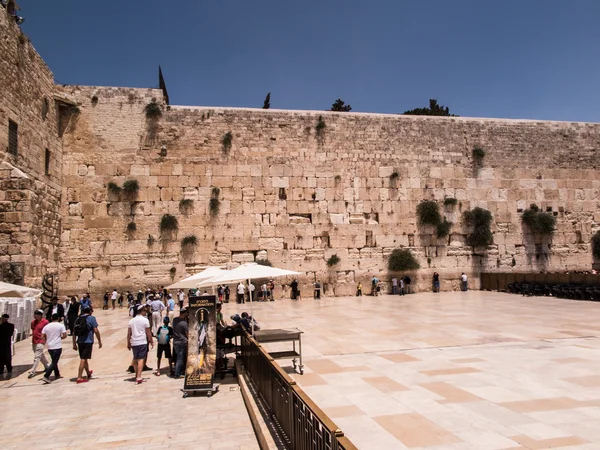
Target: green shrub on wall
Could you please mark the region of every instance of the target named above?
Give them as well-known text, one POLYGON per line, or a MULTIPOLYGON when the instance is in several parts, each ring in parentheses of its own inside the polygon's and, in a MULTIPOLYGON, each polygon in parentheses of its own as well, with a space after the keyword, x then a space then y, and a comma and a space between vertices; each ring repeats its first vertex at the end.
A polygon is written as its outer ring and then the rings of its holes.
POLYGON ((228 154, 231 149, 232 146, 233 136, 230 130, 223 136, 222 141, 222 147, 223 153, 228 154))
POLYGON ((600 260, 600 231, 598 231, 593 235, 592 240, 592 251, 593 255, 595 258, 600 260))
POLYGON ((161 117, 162 115, 162 111, 160 107, 155 100, 153 100, 145 106, 144 111, 147 119, 157 119, 161 117))
POLYGON ((109 182, 107 185, 107 189, 109 193, 113 195, 118 196, 121 194, 122 190, 122 189, 120 186, 113 182, 109 182))
POLYGON ((137 180, 133 179, 134 180, 128 180, 124 182, 122 190, 126 197, 131 199, 137 197, 139 190, 139 184, 137 180))
POLYGON ((127 231, 131 233, 136 231, 137 230, 137 226, 135 222, 132 221, 127 224, 127 231))
POLYGON ((388 261, 388 270, 392 272, 397 272, 415 270, 419 269, 420 265, 413 255, 410 250, 406 249, 394 249, 390 255, 388 261))
POLYGON ((423 201, 417 205, 417 216, 419 225, 424 226, 428 225, 437 226, 442 222, 442 218, 439 209, 439 205, 434 201, 423 201))
POLYGON ((555 232, 556 221, 555 217, 550 213, 540 211, 537 205, 532 205, 529 209, 525 210, 521 218, 523 224, 527 226, 532 233, 543 235, 551 235, 555 232))
POLYGON ((181 241, 181 245, 182 249, 191 249, 191 248, 196 246, 198 241, 196 236, 194 235, 189 235, 184 237, 181 241))
POLYGON ((472 227, 473 229, 467 240, 468 244, 475 247, 493 245, 493 236, 491 229, 492 216, 490 211, 477 207, 472 210, 463 212, 463 218, 468 226, 472 227))
POLYGON ((192 211, 193 207, 193 200, 191 199, 181 199, 179 203, 179 209, 182 214, 188 214, 192 211))
POLYGON ((160 229, 161 233, 165 232, 169 232, 176 231, 178 228, 178 221, 176 217, 169 214, 164 214, 161 219, 160 224, 160 229))
POLYGON ((341 261, 337 254, 333 254, 333 255, 329 257, 326 263, 328 267, 332 267, 336 265, 341 261))
POLYGON ((442 238, 448 236, 451 228, 453 224, 446 219, 444 218, 442 222, 437 225, 436 230, 436 234, 437 238, 442 238))
POLYGON ((448 197, 444 199, 444 206, 455 206, 458 202, 456 198, 448 197))

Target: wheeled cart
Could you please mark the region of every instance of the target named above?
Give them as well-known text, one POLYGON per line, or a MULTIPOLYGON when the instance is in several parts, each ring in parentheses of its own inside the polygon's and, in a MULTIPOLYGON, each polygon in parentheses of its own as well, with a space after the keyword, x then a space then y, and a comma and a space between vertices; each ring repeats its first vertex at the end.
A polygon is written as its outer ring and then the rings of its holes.
POLYGON ((211 397, 211 396, 218 391, 220 384, 216 383, 214 383, 211 388, 203 388, 185 389, 181 389, 182 393, 183 393, 182 398, 187 398, 191 393, 194 397, 197 393, 205 394, 207 397, 211 397))
POLYGON ((274 359, 291 359, 294 370, 298 369, 299 373, 303 374, 302 350, 301 341, 301 337, 302 331, 296 328, 292 329, 279 329, 255 331, 254 338, 261 344, 265 343, 286 342, 292 342, 292 350, 271 352, 268 354, 274 359), (296 349, 296 342, 298 346, 296 349))

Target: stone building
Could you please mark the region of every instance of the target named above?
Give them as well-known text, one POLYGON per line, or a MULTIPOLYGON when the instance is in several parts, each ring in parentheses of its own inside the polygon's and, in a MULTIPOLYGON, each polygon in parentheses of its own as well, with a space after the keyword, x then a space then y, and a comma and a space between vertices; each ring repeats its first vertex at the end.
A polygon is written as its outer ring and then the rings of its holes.
POLYGON ((410 248, 422 267, 411 274, 419 289, 430 289, 431 273, 440 272, 443 289, 458 289, 460 272, 466 272, 475 288, 481 271, 514 271, 589 270, 592 264, 591 235, 600 228, 600 124, 540 121, 460 118, 179 106, 169 105, 166 89, 76 86, 60 86, 18 26, 0 10, 0 158, 0 261, 4 270, 22 271, 24 281, 37 287, 45 273, 58 273, 60 293, 89 292, 167 284, 205 265, 227 265, 260 259, 306 273, 300 280, 306 289, 316 277, 337 295, 352 294, 359 279, 365 285, 373 274, 387 280, 387 258, 394 248, 410 248), (466 242, 471 230, 461 217, 477 206, 492 212, 493 245, 474 248, 466 242), (447 237, 437 239, 434 227, 418 226, 416 207, 423 200, 436 200, 444 217, 453 224, 447 237), (522 212, 534 204, 558 221, 554 235, 538 236, 521 223, 522 212), (165 213, 177 219, 177 229, 160 230, 165 213), (326 262, 335 254, 340 262, 330 267, 326 262), (484 149, 485 157, 478 157, 473 148, 484 149), (444 199, 457 199, 455 204, 444 205, 444 199))

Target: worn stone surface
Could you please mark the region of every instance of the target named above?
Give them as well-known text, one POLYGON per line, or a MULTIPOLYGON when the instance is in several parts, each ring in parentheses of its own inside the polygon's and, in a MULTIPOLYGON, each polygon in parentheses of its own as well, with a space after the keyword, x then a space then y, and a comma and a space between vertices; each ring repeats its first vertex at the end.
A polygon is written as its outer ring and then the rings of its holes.
MULTIPOLYGON (((20 96, 3 97, 0 118, 15 117, 23 122, 23 136, 31 136, 30 155, 14 161, 3 152, 3 158, 35 181, 26 191, 27 205, 37 205, 44 221, 31 220, 32 212, 16 210, 23 201, 9 196, 16 176, 10 167, 0 170, 9 184, 2 189, 0 212, 6 219, 0 257, 11 260, 21 256, 8 254, 30 243, 32 256, 28 258, 30 281, 45 267, 60 267, 61 293, 166 284, 206 264, 226 265, 265 257, 274 264, 307 273, 300 281, 305 291, 316 277, 340 295, 353 293, 357 280, 367 281, 373 274, 386 278, 386 258, 395 247, 410 247, 423 268, 413 276, 417 289, 429 289, 432 271, 442 273, 442 289, 457 289, 460 272, 466 272, 475 288, 479 271, 524 271, 589 269, 592 262, 590 243, 592 233, 599 228, 600 124, 515 120, 423 117, 392 115, 169 106, 164 104, 162 90, 79 86, 51 86, 51 74, 33 50, 21 50, 14 25, 0 22, 11 38, 2 42, 8 56, 3 56, 2 92, 20 91, 20 96), (64 122, 65 134, 58 139, 56 122, 36 144, 32 136, 44 128, 33 110, 45 91, 77 104, 80 113, 64 122), (464 211, 480 206, 493 212, 494 246, 476 250, 465 244, 468 231, 461 218, 464 211), (445 217, 454 224, 449 237, 437 240, 433 229, 417 227, 416 205, 424 199, 439 201, 445 217), (534 236, 522 229, 521 211, 533 204, 556 215, 558 227, 552 239, 534 236), (50 144, 60 166, 47 178, 40 171, 40 150, 50 144), (136 179, 141 187, 135 197, 108 193, 107 185, 136 179), (178 218, 178 231, 161 234, 158 223, 166 212, 178 218), (27 76, 15 68, 22 52, 35 56, 27 76), (154 99, 162 107, 162 117, 147 119, 143 109, 154 99), (185 236, 196 235, 197 245, 182 252, 180 240, 185 236), (487 153, 481 162, 473 161, 472 150, 479 145, 487 153), (18 232, 10 221, 30 221, 31 228, 18 232), (40 87, 37 94, 17 83, 19 79, 40 87), (335 253, 341 261, 330 269, 325 261, 335 253), (443 207, 446 196, 459 200, 455 207, 443 207), (136 223, 136 231, 126 231, 129 222, 136 223), (320 116, 326 128, 316 130, 320 116), (60 262, 56 250, 60 241, 60 262)), ((1 127, 0 144, 6 149, 6 127, 1 127)))

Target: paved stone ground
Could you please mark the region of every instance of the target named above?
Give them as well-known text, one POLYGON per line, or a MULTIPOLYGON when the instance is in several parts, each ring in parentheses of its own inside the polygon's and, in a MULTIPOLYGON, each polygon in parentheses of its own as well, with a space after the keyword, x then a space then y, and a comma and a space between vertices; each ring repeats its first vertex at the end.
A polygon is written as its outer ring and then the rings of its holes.
MULTIPOLYGON (((255 316, 263 328, 297 327, 304 331, 305 375, 292 375, 305 391, 334 421, 360 449, 435 449, 474 450, 558 448, 600 450, 600 303, 571 301, 562 299, 527 297, 500 293, 471 291, 379 297, 310 299, 294 302, 288 300, 254 304, 255 316)), ((250 307, 228 304, 224 312, 239 312, 250 307)), ((288 371, 290 363, 282 359, 281 363, 288 371)), ((278 344, 270 346, 272 350, 285 348, 278 344)))
MULTIPOLYGON (((89 383, 77 385, 75 379, 78 360, 76 353, 69 345, 70 339, 63 341, 65 350, 59 364, 63 378, 49 385, 42 385, 41 376, 29 380, 26 372, 7 380, 0 379, 0 446, 3 450, 14 449, 106 448, 151 449, 177 448, 184 449, 259 449, 237 382, 228 376, 218 392, 210 398, 198 396, 183 399, 181 394, 182 380, 172 380, 165 375, 157 377, 149 372, 144 372, 148 382, 138 386, 134 385, 133 378, 125 371, 132 358, 125 345, 127 311, 96 311, 104 346, 100 350, 95 343, 91 367, 94 371, 94 377, 89 383)), ((27 341, 18 343, 14 360, 15 370, 29 370, 32 360, 31 344, 27 341)), ((148 364, 155 368, 156 354, 153 350, 148 364)))

